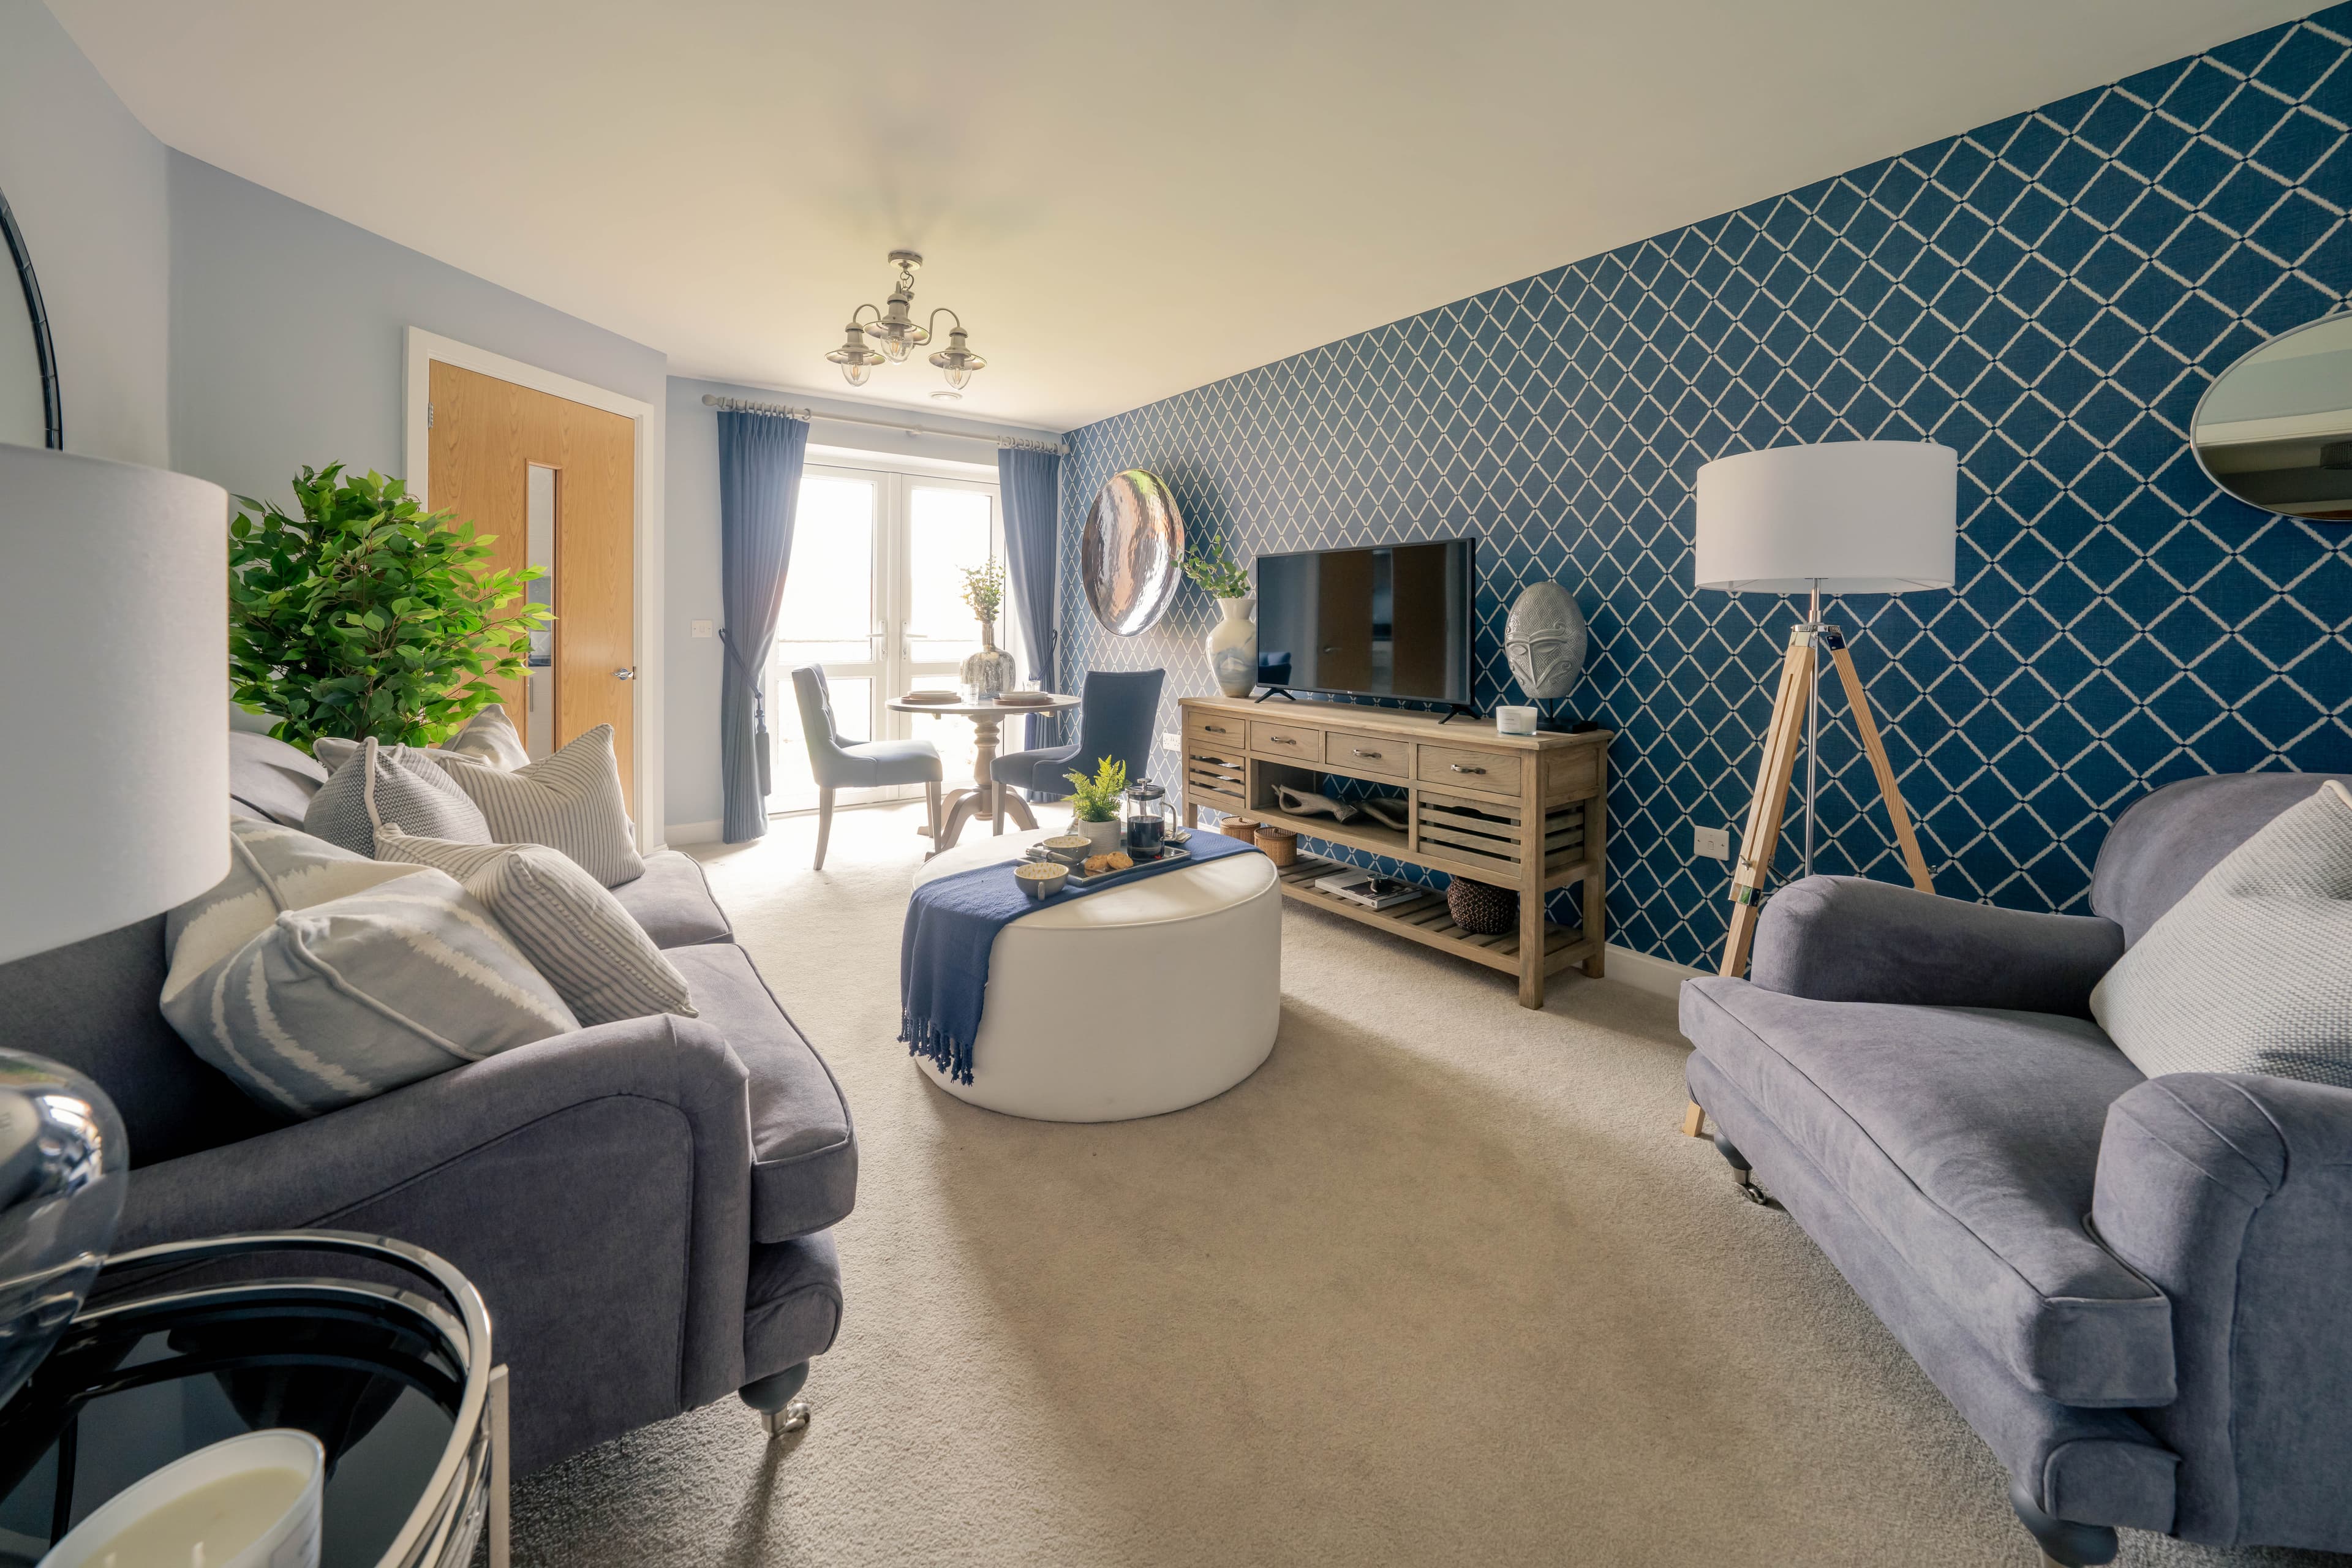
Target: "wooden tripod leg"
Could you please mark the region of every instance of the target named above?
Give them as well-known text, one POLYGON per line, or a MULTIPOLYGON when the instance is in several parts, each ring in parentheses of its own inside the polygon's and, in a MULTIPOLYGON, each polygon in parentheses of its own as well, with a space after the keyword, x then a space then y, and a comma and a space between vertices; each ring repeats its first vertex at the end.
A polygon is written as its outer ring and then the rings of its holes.
POLYGON ((1828 637, 1832 657, 1849 701, 1853 721, 1874 772, 1907 870, 1917 890, 1933 893, 1932 881, 1860 678, 1843 637, 1833 633, 1828 637))
MULTIPOLYGON (((1740 857, 1733 878, 1733 904, 1720 973, 1736 978, 1745 970, 1759 910, 1756 897, 1770 875, 1815 668, 1816 651, 1811 630, 1801 626, 1793 629, 1765 740, 1756 790, 1740 846, 1740 857)), ((1690 1137, 1703 1136, 1705 1113, 1694 1101, 1687 1106, 1682 1131, 1690 1137)))

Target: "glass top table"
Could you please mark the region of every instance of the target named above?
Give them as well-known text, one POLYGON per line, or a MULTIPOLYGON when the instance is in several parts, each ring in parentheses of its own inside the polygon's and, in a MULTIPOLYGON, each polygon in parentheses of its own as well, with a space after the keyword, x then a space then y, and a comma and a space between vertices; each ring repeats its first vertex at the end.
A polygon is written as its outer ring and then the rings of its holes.
POLYGON ((188 1452, 248 1431, 289 1426, 312 1433, 326 1448, 320 1568, 466 1568, 488 1518, 497 1568, 506 1558, 504 1371, 489 1366, 488 1319, 473 1287, 444 1260, 399 1242, 333 1232, 254 1234, 147 1249, 110 1259, 87 1305, 26 1385, 0 1412, 0 1568, 30 1568, 66 1532, 126 1487, 188 1452), (291 1277, 274 1271, 300 1251, 334 1253, 363 1263, 361 1277, 291 1277))

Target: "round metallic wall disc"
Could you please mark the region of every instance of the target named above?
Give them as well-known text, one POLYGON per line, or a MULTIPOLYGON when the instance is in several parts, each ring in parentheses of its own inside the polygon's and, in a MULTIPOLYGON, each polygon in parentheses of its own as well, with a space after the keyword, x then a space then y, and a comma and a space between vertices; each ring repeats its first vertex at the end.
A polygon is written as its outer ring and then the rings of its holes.
POLYGON ((1082 535, 1080 569, 1087 597, 1100 624, 1115 634, 1131 637, 1160 620, 1181 584, 1185 539, 1183 521, 1171 490, 1157 475, 1131 468, 1107 480, 1092 503, 1082 535))

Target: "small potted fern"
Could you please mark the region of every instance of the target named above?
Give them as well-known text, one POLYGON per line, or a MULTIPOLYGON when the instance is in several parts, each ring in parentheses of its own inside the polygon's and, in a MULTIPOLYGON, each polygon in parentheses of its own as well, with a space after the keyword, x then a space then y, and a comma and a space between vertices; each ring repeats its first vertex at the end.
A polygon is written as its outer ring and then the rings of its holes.
POLYGON ((1226 554, 1221 543, 1212 542, 1207 548, 1190 551, 1181 564, 1187 576, 1218 602, 1223 619, 1210 631, 1205 644, 1212 672, 1222 692, 1228 697, 1248 696, 1257 679, 1257 638, 1251 615, 1254 605, 1247 572, 1226 554))
POLYGON ((1071 797, 1073 811, 1072 833, 1087 837, 1094 854, 1108 854, 1119 848, 1123 826, 1119 817, 1128 781, 1125 763, 1105 757, 1098 760, 1093 776, 1075 771, 1065 775, 1072 786, 1071 797))

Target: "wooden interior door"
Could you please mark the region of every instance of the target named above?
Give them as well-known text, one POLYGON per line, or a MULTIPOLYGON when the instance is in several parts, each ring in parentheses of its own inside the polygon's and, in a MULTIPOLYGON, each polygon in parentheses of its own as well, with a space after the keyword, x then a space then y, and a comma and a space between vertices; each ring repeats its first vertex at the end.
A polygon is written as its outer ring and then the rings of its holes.
MULTIPOLYGON (((495 538, 489 566, 520 571, 528 563, 529 473, 533 465, 556 470, 556 524, 553 570, 555 625, 550 677, 556 746, 602 723, 611 723, 625 795, 633 796, 635 422, 622 416, 436 361, 430 374, 429 502, 495 538)), ((525 686, 500 681, 500 700, 522 730, 529 706, 525 686)))

